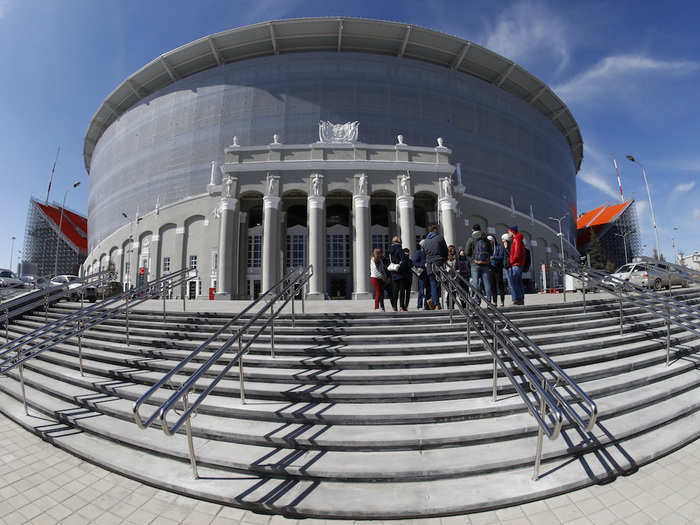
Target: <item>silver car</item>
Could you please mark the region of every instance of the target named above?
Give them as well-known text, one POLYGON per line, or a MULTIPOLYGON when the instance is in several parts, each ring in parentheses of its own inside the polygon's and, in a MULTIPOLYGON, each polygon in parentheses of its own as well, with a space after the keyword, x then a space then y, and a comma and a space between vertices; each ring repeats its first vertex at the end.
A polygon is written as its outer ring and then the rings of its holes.
POLYGON ((686 276, 685 276, 678 271, 662 263, 657 263, 646 262, 642 263, 635 263, 635 267, 629 277, 629 281, 634 284, 656 290, 660 290, 664 288, 669 288, 673 286, 679 285, 685 288, 689 286, 689 282, 686 276))
POLYGON ((10 287, 15 288, 24 286, 24 282, 15 275, 11 270, 5 269, 0 269, 0 287, 10 287))

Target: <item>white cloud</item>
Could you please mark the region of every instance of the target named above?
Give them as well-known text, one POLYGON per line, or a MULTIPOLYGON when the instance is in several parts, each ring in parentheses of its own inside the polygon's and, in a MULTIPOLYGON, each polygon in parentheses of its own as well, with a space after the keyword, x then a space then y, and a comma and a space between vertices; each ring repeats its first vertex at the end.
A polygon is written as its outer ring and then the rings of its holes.
POLYGON ((685 193, 691 191, 695 186, 695 181, 690 181, 692 182, 678 184, 674 187, 672 191, 674 194, 685 193))
POLYGON ((608 94, 621 91, 624 86, 629 85, 632 78, 645 73, 657 73, 686 74, 696 71, 699 67, 698 63, 690 61, 669 61, 659 60, 639 55, 618 55, 604 58, 587 70, 575 76, 570 80, 553 88, 556 93, 568 103, 590 99, 601 94, 608 94))
POLYGON ((544 55, 554 57, 558 62, 558 70, 563 69, 568 64, 570 56, 567 36, 569 32, 567 22, 546 6, 540 2, 522 1, 502 11, 494 25, 487 23, 486 34, 483 40, 486 47, 493 50, 514 61, 521 61, 528 58, 539 58, 544 55))
POLYGON ((4 18, 7 14, 9 11, 11 7, 11 0, 0 0, 0 18, 4 18))
POLYGON ((695 208, 693 211, 692 218, 695 220, 700 220, 700 208, 695 208))
POLYGON ((619 198, 618 190, 613 187, 608 180, 595 171, 591 171, 583 169, 578 173, 578 178, 584 182, 597 189, 601 192, 617 201, 619 198))

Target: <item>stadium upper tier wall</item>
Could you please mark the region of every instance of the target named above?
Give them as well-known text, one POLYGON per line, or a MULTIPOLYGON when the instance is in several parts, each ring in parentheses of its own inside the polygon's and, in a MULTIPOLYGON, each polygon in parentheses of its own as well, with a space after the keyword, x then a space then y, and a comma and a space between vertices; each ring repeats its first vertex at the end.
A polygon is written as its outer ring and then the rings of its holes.
MULTIPOLYGON (((452 162, 461 164, 462 183, 468 193, 511 207, 511 196, 516 210, 529 215, 531 205, 535 217, 546 223, 549 216, 563 216, 576 201, 575 167, 571 149, 561 131, 533 106, 490 83, 464 73, 414 59, 353 52, 310 52, 268 56, 234 62, 186 77, 146 97, 118 117, 100 136, 90 160, 89 231, 89 250, 127 222, 121 214, 143 214, 155 208, 205 193, 212 160, 224 162, 224 149, 236 134, 242 146, 270 143, 275 132, 284 143, 302 144, 316 142, 319 119, 335 122, 359 121, 359 140, 364 143, 387 144, 403 133, 406 144, 432 146, 439 135, 453 151, 452 162)), ((574 225, 569 221, 568 237, 574 234, 574 225)))

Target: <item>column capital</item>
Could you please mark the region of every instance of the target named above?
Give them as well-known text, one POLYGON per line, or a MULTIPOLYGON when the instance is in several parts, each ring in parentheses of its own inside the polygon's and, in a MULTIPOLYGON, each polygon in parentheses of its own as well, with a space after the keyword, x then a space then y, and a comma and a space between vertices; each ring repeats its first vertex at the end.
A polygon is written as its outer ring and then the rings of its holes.
POLYGON ((413 208, 414 201, 414 197, 410 195, 402 195, 397 197, 397 201, 399 205, 399 209, 404 209, 413 208))
POLYGON ((319 209, 325 207, 325 197, 318 195, 310 195, 307 200, 309 209, 319 209))
POLYGON ((228 210, 235 211, 238 204, 238 199, 230 197, 221 197, 219 205, 219 212, 223 212, 228 210))
POLYGON ((276 196, 267 195, 263 197, 264 210, 265 209, 273 208, 277 209, 279 206, 281 199, 280 197, 276 196))
POLYGON ((355 208, 369 208, 370 196, 365 194, 357 194, 353 196, 353 203, 355 208))
POLYGON ((457 200, 452 197, 444 197, 440 198, 438 203, 441 211, 456 211, 457 207, 457 200))

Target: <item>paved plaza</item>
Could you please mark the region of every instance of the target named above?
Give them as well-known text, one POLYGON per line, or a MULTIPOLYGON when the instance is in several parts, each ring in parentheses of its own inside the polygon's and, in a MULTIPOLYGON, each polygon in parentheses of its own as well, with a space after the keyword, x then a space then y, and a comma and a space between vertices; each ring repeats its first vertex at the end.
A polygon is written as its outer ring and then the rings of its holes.
MULTIPOLYGON (((153 488, 85 462, 47 443, 0 414, 0 525, 31 524, 75 524, 94 523, 105 525, 121 523, 165 525, 170 524, 247 524, 254 525, 293 524, 297 521, 204 502, 153 488)), ((700 523, 700 440, 695 442, 655 462, 640 468, 638 472, 605 485, 594 486, 549 499, 494 511, 454 517, 413 520, 416 524, 525 524, 540 525, 555 524, 598 525, 623 523, 634 525, 649 523, 678 524, 700 523)), ((324 520, 300 520, 305 525, 316 525, 324 520)), ((51 426, 54 422, 47 420, 46 425, 51 426)))

